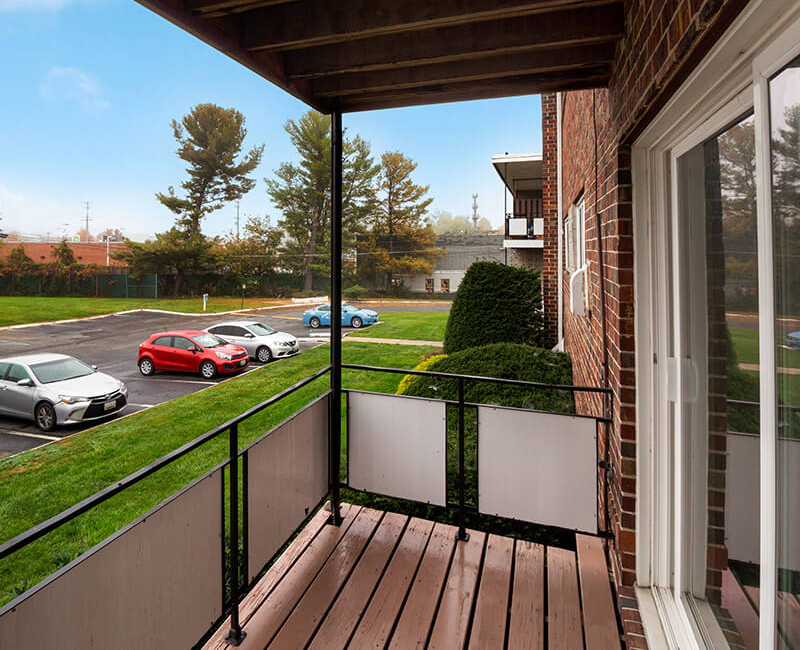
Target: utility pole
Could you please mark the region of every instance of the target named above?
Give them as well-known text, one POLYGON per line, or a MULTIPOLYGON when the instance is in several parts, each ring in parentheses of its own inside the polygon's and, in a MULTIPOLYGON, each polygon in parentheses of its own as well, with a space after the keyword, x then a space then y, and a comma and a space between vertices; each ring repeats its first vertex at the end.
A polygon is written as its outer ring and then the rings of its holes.
POLYGON ((236 238, 238 242, 240 235, 240 216, 239 214, 240 202, 238 199, 236 202, 236 215, 235 219, 236 229, 236 238))
POLYGON ((478 211, 478 205, 477 200, 478 196, 477 192, 472 194, 473 202, 473 218, 472 216, 474 227, 474 232, 478 232, 478 222, 479 218, 478 211))
POLYGON ((89 214, 90 202, 86 200, 85 205, 86 212, 85 217, 85 225, 86 239, 86 243, 90 242, 89 241, 89 220, 90 222, 89 214))

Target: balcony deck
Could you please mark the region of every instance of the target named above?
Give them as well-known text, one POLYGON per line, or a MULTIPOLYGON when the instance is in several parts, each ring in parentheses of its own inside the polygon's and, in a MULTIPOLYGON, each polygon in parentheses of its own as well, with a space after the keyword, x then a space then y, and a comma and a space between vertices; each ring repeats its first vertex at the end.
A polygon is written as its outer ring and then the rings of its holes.
MULTIPOLYGON (((600 538, 576 535, 577 553, 472 530, 467 542, 457 542, 453 526, 342 503, 343 522, 339 528, 326 524, 328 512, 319 511, 243 600, 239 611, 246 637, 239 648, 416 648, 523 648, 608 649, 620 647, 620 635, 605 556, 600 538)), ((229 628, 227 621, 206 644, 205 649, 228 648, 225 638, 229 628)))

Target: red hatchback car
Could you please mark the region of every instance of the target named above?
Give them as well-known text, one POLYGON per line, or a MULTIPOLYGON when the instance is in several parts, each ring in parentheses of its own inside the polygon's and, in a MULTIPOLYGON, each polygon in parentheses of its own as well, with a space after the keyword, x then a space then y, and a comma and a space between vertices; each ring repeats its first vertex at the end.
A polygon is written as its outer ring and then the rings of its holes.
POLYGON ((212 379, 218 374, 227 374, 240 371, 249 365, 249 355, 245 349, 237 345, 230 344, 211 333, 195 330, 155 333, 139 346, 138 364, 141 374, 147 376, 152 375, 156 370, 199 373, 204 379, 212 379))

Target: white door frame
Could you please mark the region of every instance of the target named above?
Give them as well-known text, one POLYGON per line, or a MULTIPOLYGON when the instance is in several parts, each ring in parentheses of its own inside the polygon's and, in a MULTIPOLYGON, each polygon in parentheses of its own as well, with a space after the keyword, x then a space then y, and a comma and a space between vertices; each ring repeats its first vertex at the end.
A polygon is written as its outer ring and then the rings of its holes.
MULTIPOLYGON (((790 0, 753 0, 632 146, 635 273, 635 289, 637 460, 637 584, 646 631, 652 647, 721 648, 728 647, 708 603, 702 599, 705 579, 705 440, 685 436, 685 427, 702 419, 693 406, 687 415, 686 406, 694 402, 706 404, 704 373, 687 361, 686 337, 680 317, 672 321, 677 304, 675 288, 686 284, 680 262, 698 254, 699 248, 687 250, 687 242, 681 242, 677 191, 677 159, 752 109, 760 114, 767 106, 767 78, 788 62, 800 48, 796 36, 800 31, 800 3, 790 0)), ((758 182, 758 227, 761 372, 761 431, 775 431, 775 345, 770 192, 768 183, 758 182)), ((776 500, 774 435, 761 435, 761 621, 775 621, 776 608, 775 551, 776 500)), ((767 120, 756 121, 756 154, 759 170, 769 170, 769 128, 767 120)), ((760 625, 761 648, 775 648, 775 625, 760 625)))

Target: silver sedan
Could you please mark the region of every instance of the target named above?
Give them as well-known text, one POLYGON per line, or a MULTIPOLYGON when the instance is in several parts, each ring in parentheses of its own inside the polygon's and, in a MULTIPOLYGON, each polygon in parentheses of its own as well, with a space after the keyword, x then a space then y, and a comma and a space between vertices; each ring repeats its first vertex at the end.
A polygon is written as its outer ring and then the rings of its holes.
POLYGON ((209 326, 206 331, 212 333, 228 342, 245 348, 250 356, 262 363, 267 363, 273 359, 291 356, 299 353, 299 346, 296 338, 290 334, 277 331, 259 321, 229 321, 209 326))
POLYGON ((70 356, 53 353, 44 353, 12 357, 0 360, 0 413, 33 420, 42 431, 50 431, 58 425, 83 422, 103 418, 121 411, 127 404, 127 390, 124 383, 70 356))

